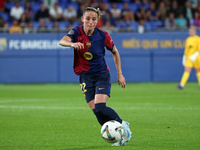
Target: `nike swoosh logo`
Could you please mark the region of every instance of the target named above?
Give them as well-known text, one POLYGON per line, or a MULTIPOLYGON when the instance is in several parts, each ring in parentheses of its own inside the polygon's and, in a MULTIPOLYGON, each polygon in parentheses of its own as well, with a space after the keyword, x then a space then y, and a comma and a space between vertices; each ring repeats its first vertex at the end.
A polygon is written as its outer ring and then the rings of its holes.
POLYGON ((126 138, 127 138, 131 137, 130 136, 129 132, 127 131, 128 136, 127 134, 126 138))
POLYGON ((102 90, 106 88, 104 88, 99 88, 99 90, 102 90))

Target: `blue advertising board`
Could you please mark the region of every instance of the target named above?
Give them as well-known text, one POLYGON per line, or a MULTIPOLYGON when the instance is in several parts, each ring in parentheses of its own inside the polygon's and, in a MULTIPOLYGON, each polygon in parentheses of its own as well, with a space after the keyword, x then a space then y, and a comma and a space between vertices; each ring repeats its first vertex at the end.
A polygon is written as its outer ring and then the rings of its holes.
MULTIPOLYGON (((57 33, 53 34, 47 33, 49 34, 0 34, 0 83, 61 83, 65 82, 76 83, 78 82, 78 76, 73 73, 73 48, 59 46, 59 41, 66 34, 59 34, 57 33)), ((110 34, 121 56, 122 70, 127 82, 171 82, 180 80, 183 72, 182 57, 184 50, 185 40, 188 36, 188 33, 148 33, 144 34, 128 33, 124 33, 110 34)), ((116 82, 116 71, 114 61, 110 52, 106 50, 106 60, 111 72, 111 76, 112 82, 116 82)), ((189 80, 192 81, 196 81, 196 77, 193 71, 189 80)))

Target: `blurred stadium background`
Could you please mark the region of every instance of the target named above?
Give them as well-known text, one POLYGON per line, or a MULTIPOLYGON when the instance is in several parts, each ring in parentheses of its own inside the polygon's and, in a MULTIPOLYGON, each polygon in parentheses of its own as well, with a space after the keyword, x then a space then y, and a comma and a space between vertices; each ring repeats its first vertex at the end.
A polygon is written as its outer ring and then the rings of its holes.
MULTIPOLYGON (((106 0, 28 0, 30 1, 23 0, 19 1, 13 0, 0 0, 0 83, 58 83, 69 82, 74 83, 78 82, 78 77, 73 72, 73 48, 63 48, 58 45, 59 40, 71 29, 76 26, 81 24, 80 18, 81 18, 83 9, 89 6, 102 9, 102 16, 98 23, 98 27, 110 33, 121 55, 123 72, 128 82, 178 82, 182 76, 183 68, 181 62, 184 49, 184 44, 185 40, 188 36, 188 28, 192 25, 196 26, 198 31, 200 24, 200 5, 198 0, 106 0)), ((111 70, 112 81, 116 82, 116 72, 112 56, 108 51, 106 57, 107 62, 111 70)), ((188 81, 196 81, 196 77, 193 71, 188 81)))

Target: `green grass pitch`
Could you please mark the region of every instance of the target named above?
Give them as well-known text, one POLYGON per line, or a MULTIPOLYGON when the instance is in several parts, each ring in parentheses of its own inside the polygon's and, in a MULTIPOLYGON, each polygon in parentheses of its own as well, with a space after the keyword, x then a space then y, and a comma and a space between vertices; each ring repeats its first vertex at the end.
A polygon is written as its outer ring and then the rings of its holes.
POLYGON ((85 101, 84 97, 78 84, 28 84, 0 85, 0 150, 77 150, 81 149, 86 150, 133 150, 131 149, 140 150, 200 150, 200 90, 197 90, 199 84, 190 82, 186 86, 184 90, 179 90, 175 88, 176 83, 128 83, 125 89, 121 89, 117 84, 112 84, 111 97, 108 101, 107 105, 115 109, 124 120, 129 122, 133 133, 131 141, 125 146, 121 147, 112 147, 101 138, 100 131, 101 127, 98 123, 95 117, 85 101))

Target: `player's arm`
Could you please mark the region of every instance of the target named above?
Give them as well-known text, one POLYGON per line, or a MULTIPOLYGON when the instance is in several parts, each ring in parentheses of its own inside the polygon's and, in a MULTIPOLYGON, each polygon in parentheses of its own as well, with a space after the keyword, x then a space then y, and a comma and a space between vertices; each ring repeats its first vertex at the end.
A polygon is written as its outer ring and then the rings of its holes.
POLYGON ((126 84, 124 76, 122 74, 121 65, 121 61, 119 53, 116 47, 114 45, 112 52, 111 50, 115 64, 117 71, 117 81, 120 86, 121 83, 123 89, 124 87, 125 89, 126 84))
POLYGON ((77 50, 83 49, 84 48, 84 44, 79 42, 74 42, 76 43, 72 42, 72 40, 69 36, 65 36, 60 40, 59 45, 66 47, 73 47, 77 50))

